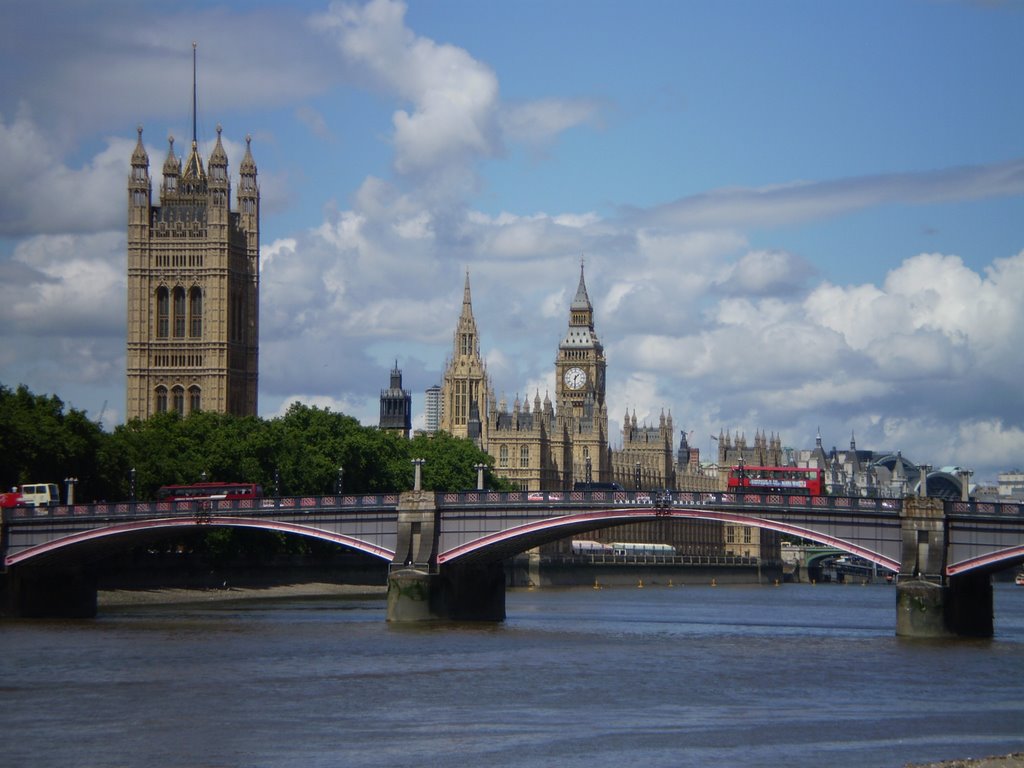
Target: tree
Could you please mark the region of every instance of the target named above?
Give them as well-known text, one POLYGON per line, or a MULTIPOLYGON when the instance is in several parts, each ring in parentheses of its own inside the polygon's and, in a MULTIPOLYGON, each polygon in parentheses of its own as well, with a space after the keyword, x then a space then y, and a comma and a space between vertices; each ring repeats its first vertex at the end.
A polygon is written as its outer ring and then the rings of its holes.
POLYGON ((35 395, 23 384, 13 391, 0 383, 0 489, 33 482, 52 482, 60 484, 67 477, 78 477, 80 497, 89 498, 101 485, 101 473, 98 462, 104 434, 98 424, 91 422, 84 411, 71 408, 66 411, 63 401, 54 395, 35 395))

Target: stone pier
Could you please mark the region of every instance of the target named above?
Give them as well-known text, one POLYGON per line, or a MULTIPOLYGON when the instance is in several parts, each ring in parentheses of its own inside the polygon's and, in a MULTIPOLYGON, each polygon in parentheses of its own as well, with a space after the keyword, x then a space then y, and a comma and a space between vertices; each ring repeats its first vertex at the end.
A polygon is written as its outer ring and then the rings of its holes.
POLYGON ((502 561, 438 566, 437 558, 440 524, 440 515, 433 492, 416 490, 401 494, 399 504, 398 536, 395 556, 390 566, 387 597, 387 621, 393 622, 454 621, 502 621, 505 617, 505 576, 502 561))
POLYGON ((988 574, 966 574, 954 577, 946 577, 947 551, 946 523, 943 500, 934 498, 911 497, 904 500, 901 516, 902 540, 902 561, 897 588, 897 610, 896 635, 910 638, 989 637, 993 635, 993 609, 991 580, 988 574))

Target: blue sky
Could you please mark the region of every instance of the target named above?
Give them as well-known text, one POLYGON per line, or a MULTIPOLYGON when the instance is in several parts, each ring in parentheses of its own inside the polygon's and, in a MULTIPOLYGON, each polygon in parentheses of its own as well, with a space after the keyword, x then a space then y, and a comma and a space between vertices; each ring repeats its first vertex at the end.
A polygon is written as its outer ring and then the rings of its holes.
POLYGON ((554 391, 553 362, 583 258, 609 367, 609 404, 615 431, 626 412, 653 423, 665 409, 704 451, 719 432, 777 432, 787 446, 809 447, 819 430, 828 445, 901 450, 914 461, 972 467, 979 481, 1024 463, 1024 408, 1021 401, 1024 267, 1024 90, 1024 3, 941 0, 886 2, 416 2, 14 2, 0 14, 0 320, 0 382, 55 393, 110 426, 124 418, 124 185, 139 123, 156 178, 172 133, 180 154, 190 134, 192 40, 199 42, 199 137, 207 151, 221 123, 234 174, 250 133, 262 191, 261 414, 271 417, 296 399, 345 411, 372 425, 395 358, 420 412, 424 388, 442 380, 467 269, 492 384, 510 400, 554 391))

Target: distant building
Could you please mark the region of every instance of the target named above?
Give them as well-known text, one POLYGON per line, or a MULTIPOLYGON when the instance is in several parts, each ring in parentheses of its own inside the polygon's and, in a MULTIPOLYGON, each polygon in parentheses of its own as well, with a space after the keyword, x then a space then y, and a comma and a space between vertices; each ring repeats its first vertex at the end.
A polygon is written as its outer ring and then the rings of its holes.
POLYGON ((1011 470, 997 475, 997 493, 1000 500, 1004 501, 1019 500, 1024 499, 1024 473, 1020 470, 1011 470))
POLYGON ((858 449, 852 434, 848 451, 834 448, 825 451, 819 432, 814 449, 794 450, 793 461, 798 467, 816 467, 823 470, 826 491, 831 495, 879 498, 902 498, 909 495, 924 495, 951 500, 969 498, 971 471, 958 467, 946 466, 937 468, 930 465, 912 462, 899 451, 877 451, 858 449))
POLYGON ((442 416, 442 390, 440 385, 433 385, 425 390, 425 433, 430 434, 437 432, 440 427, 442 416))
POLYGON ((381 430, 400 432, 406 439, 411 434, 412 418, 411 392, 402 388, 402 371, 397 368, 397 360, 395 366, 391 371, 389 388, 382 390, 380 396, 380 415, 379 426, 381 430))

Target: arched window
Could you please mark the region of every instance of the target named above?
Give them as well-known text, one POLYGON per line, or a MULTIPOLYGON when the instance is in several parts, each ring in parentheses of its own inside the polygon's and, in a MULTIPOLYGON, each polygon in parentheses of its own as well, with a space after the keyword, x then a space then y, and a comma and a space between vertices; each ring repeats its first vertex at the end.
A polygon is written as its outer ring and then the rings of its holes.
POLYGON ((181 338, 185 336, 185 309, 186 309, 184 288, 178 287, 173 288, 173 333, 176 338, 181 338))
POLYGON ((167 397, 167 391, 166 387, 160 386, 156 388, 156 400, 155 404, 157 413, 163 413, 167 411, 168 402, 167 397))
POLYGON ((194 413, 201 410, 201 389, 197 386, 193 385, 188 389, 189 397, 189 412, 194 413))
POLYGON ((157 289, 156 295, 157 305, 157 338, 167 338, 169 331, 169 293, 166 287, 162 286, 157 289))
POLYGON ((190 337, 199 339, 202 335, 202 293, 199 287, 194 286, 189 290, 189 296, 190 337))
POLYGON ((184 415, 185 394, 183 386, 175 386, 172 390, 173 409, 180 415, 184 415))

